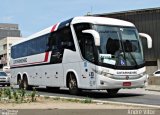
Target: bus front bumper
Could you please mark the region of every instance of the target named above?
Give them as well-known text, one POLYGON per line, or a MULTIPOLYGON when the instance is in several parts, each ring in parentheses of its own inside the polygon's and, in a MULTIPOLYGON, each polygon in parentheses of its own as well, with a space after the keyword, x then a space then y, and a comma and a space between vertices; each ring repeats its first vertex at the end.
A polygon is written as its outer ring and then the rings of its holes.
POLYGON ((114 79, 107 77, 105 77, 100 75, 98 76, 97 77, 97 89, 113 89, 120 88, 118 89, 125 88, 140 88, 144 87, 147 81, 147 75, 144 75, 138 79, 130 79, 126 80, 128 79, 120 80, 114 79))

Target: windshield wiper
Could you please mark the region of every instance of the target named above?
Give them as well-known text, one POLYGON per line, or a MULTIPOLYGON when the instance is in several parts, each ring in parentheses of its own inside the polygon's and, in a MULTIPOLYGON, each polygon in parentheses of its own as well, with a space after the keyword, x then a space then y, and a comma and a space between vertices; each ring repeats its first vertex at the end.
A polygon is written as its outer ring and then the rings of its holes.
POLYGON ((138 65, 136 60, 131 52, 128 52, 130 55, 136 66, 138 65))

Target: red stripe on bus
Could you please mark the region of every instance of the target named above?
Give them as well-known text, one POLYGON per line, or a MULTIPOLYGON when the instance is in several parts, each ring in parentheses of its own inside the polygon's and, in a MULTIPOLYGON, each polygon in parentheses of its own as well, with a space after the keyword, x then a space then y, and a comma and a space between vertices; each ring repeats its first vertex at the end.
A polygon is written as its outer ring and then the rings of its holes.
POLYGON ((57 25, 58 24, 56 24, 52 27, 51 32, 55 31, 55 29, 57 25))
POLYGON ((49 54, 49 52, 45 52, 45 56, 44 61, 36 62, 29 63, 23 64, 13 65, 12 67, 24 66, 37 64, 41 64, 45 62, 48 62, 49 54))
POLYGON ((44 62, 47 62, 48 61, 49 53, 48 51, 47 53, 46 51, 45 56, 44 62))
POLYGON ((43 61, 41 62, 36 62, 24 64, 14 65, 10 67, 17 67, 30 65, 37 64, 41 64, 45 62, 43 61))

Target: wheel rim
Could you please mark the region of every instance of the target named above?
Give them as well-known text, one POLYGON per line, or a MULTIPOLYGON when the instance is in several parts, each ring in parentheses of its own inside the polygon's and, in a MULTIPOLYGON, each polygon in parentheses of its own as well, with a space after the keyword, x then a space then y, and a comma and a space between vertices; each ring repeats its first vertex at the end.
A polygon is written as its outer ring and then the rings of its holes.
POLYGON ((19 78, 18 83, 19 86, 21 84, 21 80, 19 78))
POLYGON ((73 89, 77 88, 77 84, 75 79, 71 76, 70 78, 69 87, 71 89, 73 89))
POLYGON ((26 89, 27 88, 27 84, 25 79, 23 83, 23 88, 26 89))
POLYGON ((20 78, 18 81, 19 88, 22 88, 22 80, 20 78))

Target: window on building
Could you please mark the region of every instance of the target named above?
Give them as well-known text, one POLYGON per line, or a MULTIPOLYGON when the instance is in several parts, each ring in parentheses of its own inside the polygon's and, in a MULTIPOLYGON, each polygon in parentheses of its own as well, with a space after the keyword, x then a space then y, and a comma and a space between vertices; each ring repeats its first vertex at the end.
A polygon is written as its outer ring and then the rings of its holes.
POLYGON ((9 44, 9 46, 10 48, 12 44, 9 44))
POLYGON ((3 50, 6 50, 7 48, 7 44, 4 44, 3 46, 3 50))

